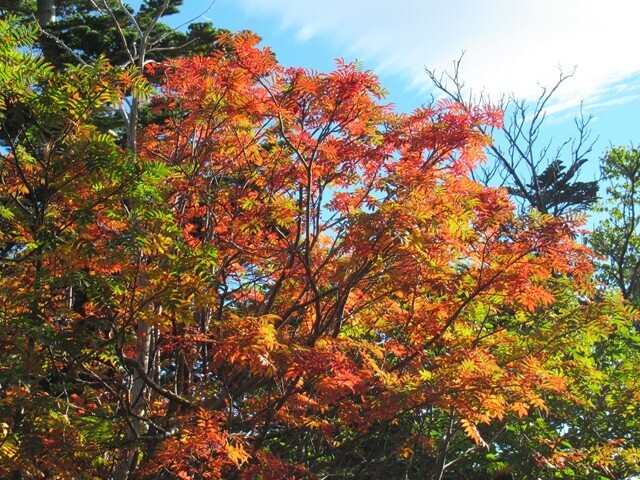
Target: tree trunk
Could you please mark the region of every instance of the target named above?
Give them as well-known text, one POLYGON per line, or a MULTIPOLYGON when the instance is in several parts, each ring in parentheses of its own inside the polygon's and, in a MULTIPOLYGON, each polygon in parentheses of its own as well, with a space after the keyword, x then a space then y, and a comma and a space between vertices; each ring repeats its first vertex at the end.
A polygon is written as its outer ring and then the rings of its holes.
MULTIPOLYGON (((144 381, 138 372, 134 371, 132 375, 132 380, 129 399, 131 411, 136 415, 129 420, 129 427, 126 435, 126 439, 130 446, 124 451, 119 464, 113 476, 113 480, 128 480, 135 456, 138 451, 136 444, 139 435, 144 434, 145 425, 141 418, 145 418, 147 402, 145 397, 147 389, 144 381)), ((153 359, 155 347, 154 328, 142 320, 139 320, 136 335, 137 335, 139 350, 137 360, 145 373, 149 374, 153 367, 153 359)))
MULTIPOLYGON (((37 18, 39 26, 44 31, 48 25, 54 23, 56 20, 56 13, 55 0, 38 0, 37 5, 37 18)), ((55 41, 47 35, 41 33, 39 42, 44 58, 50 61, 55 58, 56 48, 55 41)))
POLYGON ((44 28, 47 25, 56 21, 55 9, 55 0, 38 0, 37 7, 37 16, 39 25, 44 28))

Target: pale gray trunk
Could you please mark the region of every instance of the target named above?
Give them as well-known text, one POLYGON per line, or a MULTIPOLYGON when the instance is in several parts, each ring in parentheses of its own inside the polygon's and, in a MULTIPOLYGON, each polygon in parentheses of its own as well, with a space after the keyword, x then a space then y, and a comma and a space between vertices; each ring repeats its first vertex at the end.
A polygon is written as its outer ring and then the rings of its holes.
MULTIPOLYGON (((160 383, 159 359, 157 349, 157 344, 159 333, 158 329, 139 319, 136 335, 139 352, 137 360, 142 367, 143 371, 160 383)), ((146 383, 136 370, 132 376, 130 404, 132 412, 141 418, 145 417, 148 391, 146 383)), ((134 95, 131 100, 129 112, 122 112, 125 122, 127 138, 127 148, 130 153, 137 154, 137 126, 140 104, 140 99, 134 95)), ((129 17, 141 35, 139 39, 137 65, 140 72, 144 71, 145 59, 148 48, 148 37, 169 4, 169 0, 164 0, 152 22, 143 33, 133 16, 129 17)), ((122 456, 113 476, 113 480, 127 480, 130 475, 130 471, 138 451, 137 447, 131 447, 122 456)), ((144 425, 143 421, 133 418, 127 432, 127 439, 135 442, 138 438, 144 425)), ((141 278, 140 285, 146 284, 146 278, 141 278)), ((161 306, 157 314, 162 312, 161 306)))
POLYGON ((39 25, 44 28, 47 25, 56 21, 56 15, 55 0, 38 0, 37 7, 37 16, 39 25))
MULTIPOLYGON (((42 30, 46 30, 47 26, 55 22, 56 20, 56 15, 55 0, 38 0, 37 5, 37 18, 39 26, 42 30)), ((56 50, 55 42, 48 35, 41 34, 39 42, 44 58, 51 61, 55 58, 56 50)))
MULTIPOLYGON (((146 397, 147 389, 144 381, 136 369, 132 375, 129 403, 131 410, 138 418, 134 417, 130 418, 130 425, 125 439, 133 444, 141 434, 144 434, 144 422, 138 419, 145 417, 147 404, 146 397)), ((140 319, 138 323, 137 334, 138 345, 140 350, 137 357, 137 361, 145 372, 149 375, 154 365, 153 359, 151 358, 155 349, 155 329, 140 319)), ((124 453, 113 476, 113 480, 124 480, 128 479, 135 455, 137 454, 137 448, 130 447, 124 453)))
MULTIPOLYGON (((139 319, 136 333, 136 337, 139 350, 137 360, 145 373, 152 378, 159 365, 154 365, 155 342, 157 334, 157 329, 139 319)), ((145 382, 138 372, 134 370, 132 376, 130 392, 130 410, 140 418, 145 416, 146 399, 145 395, 148 389, 145 382)), ((129 115, 124 115, 127 134, 127 148, 129 152, 136 154, 136 142, 139 100, 134 96, 131 101, 129 115)), ((113 476, 113 480, 128 480, 133 463, 138 451, 137 447, 131 447, 123 453, 113 476)), ((130 422, 126 437, 132 443, 136 441, 144 425, 140 419, 132 418, 130 422)), ((146 278, 141 278, 139 283, 146 285, 146 278)))

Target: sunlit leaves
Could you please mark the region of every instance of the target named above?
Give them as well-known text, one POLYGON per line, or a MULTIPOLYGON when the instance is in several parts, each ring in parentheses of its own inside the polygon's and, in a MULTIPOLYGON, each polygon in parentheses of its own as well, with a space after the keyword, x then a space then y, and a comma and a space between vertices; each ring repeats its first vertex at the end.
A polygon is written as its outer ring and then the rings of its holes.
MULTIPOLYGON (((19 103, 35 120, 19 117, 3 157, 0 216, 3 228, 0 326, 4 335, 2 379, 14 392, 0 404, 15 453, 17 468, 39 468, 21 438, 30 434, 66 462, 75 448, 82 467, 104 477, 125 465, 139 475, 182 478, 282 478, 307 475, 372 476, 382 464, 390 478, 438 476, 447 465, 475 466, 476 455, 492 455, 491 467, 503 468, 517 444, 527 464, 553 468, 586 458, 604 472, 614 454, 632 455, 632 449, 607 450, 603 444, 563 445, 559 425, 570 426, 569 407, 592 408, 589 382, 618 381, 603 405, 612 410, 630 402, 622 386, 630 385, 633 369, 621 353, 612 365, 598 364, 593 353, 632 316, 612 299, 594 302, 589 250, 575 242, 580 222, 538 214, 516 215, 505 190, 483 187, 468 177, 488 140, 478 128, 500 122, 497 112, 443 101, 401 116, 385 105, 375 74, 341 61, 334 72, 325 74, 280 66, 252 33, 223 37, 224 52, 150 65, 147 72, 160 82, 150 101, 155 120, 140 132, 137 152, 126 152, 102 123, 105 113, 133 92, 138 98, 151 92, 142 78, 99 59, 93 64, 43 78, 19 103), (21 423, 15 402, 29 394, 34 413, 21 423), (71 439, 62 443, 42 438, 47 429, 71 439), (512 440, 524 431, 527 445, 512 440)), ((54 461, 43 451, 37 462, 54 461)))

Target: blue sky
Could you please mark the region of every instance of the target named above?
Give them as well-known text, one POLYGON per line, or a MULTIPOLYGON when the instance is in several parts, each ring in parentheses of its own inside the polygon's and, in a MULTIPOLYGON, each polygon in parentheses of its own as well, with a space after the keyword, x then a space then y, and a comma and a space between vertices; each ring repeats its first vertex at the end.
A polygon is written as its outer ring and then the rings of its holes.
POLYGON ((275 52, 280 62, 325 71, 332 69, 337 58, 362 60, 366 68, 378 73, 384 87, 391 92, 389 99, 399 110, 408 111, 428 101, 433 90, 423 68, 446 70, 465 52, 460 75, 467 86, 477 92, 483 91, 495 99, 505 92, 532 99, 540 93, 540 85, 549 85, 558 77, 559 71, 569 72, 576 68, 574 76, 557 92, 547 120, 548 133, 559 140, 571 135, 574 118, 582 101, 585 114, 593 116, 592 129, 594 138, 599 137, 593 155, 598 158, 609 145, 640 143, 640 28, 636 25, 640 15, 640 2, 629 0, 518 0, 328 0, 217 0, 210 6, 209 0, 185 0, 182 15, 172 20, 176 24, 201 15, 218 26, 235 31, 244 29, 255 30, 275 52))

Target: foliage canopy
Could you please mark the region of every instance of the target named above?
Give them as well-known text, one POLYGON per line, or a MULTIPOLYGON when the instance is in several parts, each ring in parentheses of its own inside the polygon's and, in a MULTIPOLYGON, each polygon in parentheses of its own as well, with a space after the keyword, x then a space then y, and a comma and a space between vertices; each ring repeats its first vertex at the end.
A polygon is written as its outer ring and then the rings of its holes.
POLYGON ((480 478, 517 468, 521 478, 562 475, 596 478, 637 474, 637 453, 632 440, 615 430, 587 438, 582 430, 572 430, 576 413, 627 408, 638 393, 629 375, 610 406, 593 405, 591 394, 606 382, 605 367, 594 360, 604 338, 624 331, 632 312, 613 298, 595 301, 589 250, 575 241, 580 227, 569 219, 540 214, 517 215, 505 190, 482 186, 468 177, 489 141, 482 128, 500 125, 500 111, 445 101, 403 115, 386 105, 375 75, 342 61, 327 75, 279 65, 253 34, 225 35, 217 41, 225 47, 210 54, 151 64, 145 73, 159 82, 153 90, 137 70, 111 66, 102 56, 90 64, 58 71, 26 49, 34 33, 0 21, 0 81, 1 175, 0 192, 0 385, 0 473, 5 476, 82 478, 322 478, 442 478, 446 471, 480 478), (150 98, 155 120, 139 133, 136 152, 125 150, 103 124, 115 106, 130 95, 150 98))

